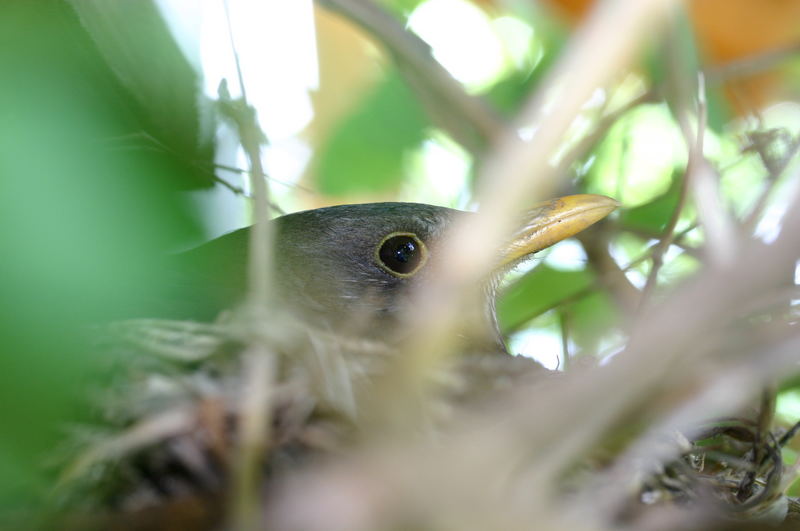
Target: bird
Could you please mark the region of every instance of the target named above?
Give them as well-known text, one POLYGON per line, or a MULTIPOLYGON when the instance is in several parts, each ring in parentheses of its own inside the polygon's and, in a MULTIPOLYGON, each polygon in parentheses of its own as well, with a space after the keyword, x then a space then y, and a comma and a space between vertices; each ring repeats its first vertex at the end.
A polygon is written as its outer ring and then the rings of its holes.
MULTIPOLYGON (((270 440, 264 475, 277 479, 315 456, 340 453, 354 438, 365 418, 370 386, 390 370, 397 333, 421 283, 436 281, 432 265, 455 223, 472 213, 427 204, 390 202, 330 206, 288 214, 270 221, 275 311, 263 326, 283 329, 287 318, 301 333, 271 347, 278 356, 275 393, 272 400, 270 440)), ((221 521, 239 420, 236 405, 243 382, 236 356, 247 346, 210 341, 207 334, 192 342, 190 334, 174 334, 173 322, 236 323, 236 310, 247 298, 248 255, 252 228, 242 228, 157 263, 167 283, 156 304, 146 304, 132 311, 145 325, 121 328, 133 349, 126 358, 135 362, 161 349, 147 342, 149 332, 165 341, 163 352, 191 351, 199 345, 205 354, 170 360, 163 371, 150 366, 140 379, 113 390, 128 397, 110 401, 118 407, 107 414, 118 426, 109 437, 97 441, 66 468, 62 485, 87 476, 91 470, 109 486, 98 503, 112 511, 99 519, 98 529, 130 522, 133 528, 172 529, 210 529, 221 521), (233 321, 223 320, 233 311, 233 321)), ((494 314, 499 281, 509 269, 546 247, 575 234, 609 215, 620 203, 601 195, 577 194, 536 203, 524 212, 509 238, 500 244, 476 241, 474 245, 490 246, 495 254, 494 267, 480 287, 477 333, 471 334, 472 348, 461 352, 458 367, 443 377, 436 402, 457 404, 461 409, 543 368, 528 358, 509 356, 494 314)), ((212 326, 213 333, 227 326, 212 326)))
MULTIPOLYGON (((333 330, 372 339, 393 337, 416 285, 430 280, 430 260, 440 250, 442 241, 458 218, 474 214, 450 208, 419 203, 381 202, 330 206, 283 215, 272 221, 274 281, 278 304, 305 324, 319 330, 333 330)), ((251 227, 231 232, 170 259, 168 288, 157 313, 159 317, 208 321, 242 301, 247 289, 246 275, 251 227)), ((487 279, 483 292, 481 331, 472 335, 498 350, 506 351, 494 313, 498 284, 504 273, 537 252, 565 238, 572 236, 605 217, 620 205, 616 200, 601 195, 576 194, 536 203, 526 210, 510 238, 502 245, 495 245, 495 267, 487 279)), ((475 242, 476 246, 493 245, 489 242, 475 242)))

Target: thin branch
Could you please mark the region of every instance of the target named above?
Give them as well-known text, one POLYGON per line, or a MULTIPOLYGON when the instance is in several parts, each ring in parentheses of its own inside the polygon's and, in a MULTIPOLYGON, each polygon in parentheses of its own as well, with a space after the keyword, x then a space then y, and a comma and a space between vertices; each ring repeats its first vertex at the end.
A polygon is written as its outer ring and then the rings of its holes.
POLYGON ((652 265, 642 292, 640 306, 647 303, 657 283, 658 274, 663 264, 663 257, 665 253, 675 240, 675 231, 681 215, 688 199, 688 194, 692 177, 704 160, 703 149, 707 114, 705 100, 702 94, 704 87, 702 81, 702 73, 699 77, 697 108, 698 119, 697 130, 693 135, 690 127, 687 114, 685 112, 678 118, 689 150, 689 157, 686 169, 683 175, 677 203, 674 209, 661 238, 651 252, 652 265))
POLYGON ((750 211, 745 218, 743 225, 746 232, 752 232, 761 218, 768 204, 769 199, 780 177, 788 166, 792 159, 797 155, 800 150, 800 136, 797 136, 792 142, 785 155, 779 161, 774 161, 767 152, 760 138, 751 138, 753 149, 757 152, 765 167, 769 172, 764 186, 750 211))
POLYGON ((231 18, 229 5, 227 0, 223 0, 223 4, 225 15, 228 34, 229 42, 234 59, 236 71, 243 102, 246 104, 248 99, 246 93, 246 88, 241 67, 240 59, 235 42, 231 18))
MULTIPOLYGON (((265 175, 265 178, 272 182, 276 183, 289 188, 296 189, 309 194, 318 195, 318 193, 310 188, 297 183, 290 182, 275 178, 269 175, 265 175)), ((220 169, 234 173, 241 174, 247 174, 251 171, 245 169, 223 164, 215 163, 213 166, 218 169, 220 169)))
POLYGON ((266 307, 270 299, 271 259, 269 216, 270 205, 264 172, 261 160, 260 149, 264 138, 257 124, 255 111, 244 99, 232 100, 224 83, 220 87, 219 106, 223 114, 235 124, 243 148, 251 166, 250 181, 253 193, 251 197, 255 219, 251 229, 250 250, 248 266, 248 279, 249 283, 248 296, 252 305, 266 307))
POLYGON ((641 299, 641 295, 639 291, 626 276, 625 271, 621 268, 610 254, 608 238, 606 234, 599 229, 593 230, 587 230, 577 235, 578 240, 582 246, 587 257, 588 262, 597 275, 599 283, 611 296, 618 308, 620 308, 626 316, 632 315, 641 299))
MULTIPOLYGON (((628 271, 633 263, 637 265, 646 259, 651 259, 653 251, 658 244, 658 240, 664 235, 656 231, 651 231, 636 227, 632 227, 621 224, 617 226, 621 230, 627 232, 644 239, 656 239, 656 243, 648 247, 647 251, 628 265, 624 270, 628 271)), ((695 229, 697 225, 693 224, 674 235, 671 245, 680 248, 682 252, 697 259, 703 259, 702 249, 694 247, 683 241, 687 233, 695 229)))
MULTIPOLYGON (((503 241, 511 231, 515 219, 531 202, 554 193, 562 176, 550 162, 575 118, 596 88, 609 85, 633 59, 640 43, 649 37, 650 30, 664 15, 675 0, 641 0, 635 3, 617 2, 600 2, 576 34, 571 46, 541 85, 539 91, 526 102, 513 127, 514 133, 505 135, 482 166, 478 178, 480 209, 476 216, 463 217, 444 240, 440 252, 428 265, 433 281, 420 283, 408 316, 408 326, 415 331, 404 356, 398 357, 398 363, 419 368, 435 368, 452 352, 452 331, 463 325, 462 301, 474 295, 473 288, 491 267, 495 257, 490 248, 476 248, 474 242, 503 241)), ((397 374, 414 374, 408 369, 398 368, 397 374)))
MULTIPOLYGON (((581 233, 577 237, 587 255, 589 263, 599 276, 602 284, 609 292, 616 303, 628 316, 632 313, 640 297, 638 289, 630 282, 608 251, 608 242, 606 237, 597 230, 591 230, 581 233)), ((559 173, 565 176, 574 163, 582 158, 607 134, 609 129, 624 115, 639 105, 656 100, 654 91, 646 91, 627 102, 619 108, 601 117, 591 132, 583 137, 559 162, 559 173)))
MULTIPOLYGON (((602 286, 607 289, 616 303, 626 315, 631 315, 640 297, 638 289, 630 282, 608 251, 608 240, 599 230, 589 230, 582 233, 577 236, 587 256, 590 265, 600 277, 602 286)), ((639 105, 654 101, 656 96, 654 91, 646 91, 627 102, 619 108, 600 117, 593 130, 582 138, 560 161, 558 173, 566 176, 573 164, 582 158, 607 134, 609 129, 624 115, 639 105)))
POLYGON ((751 498, 755 487, 757 474, 761 466, 768 458, 765 447, 766 440, 770 437, 770 429, 774 420, 776 401, 776 390, 769 386, 762 391, 756 428, 753 432, 752 454, 751 459, 752 465, 752 469, 747 472, 740 482, 738 488, 736 495, 738 500, 742 502, 751 498))
POLYGON ((782 447, 786 446, 797 434, 800 430, 800 421, 796 422, 779 440, 779 446, 782 447))
POLYGON ((559 164, 559 173, 566 174, 570 167, 577 161, 582 159, 599 141, 603 139, 613 125, 622 117, 633 109, 640 105, 657 101, 656 93, 652 90, 648 90, 633 98, 617 109, 600 117, 593 130, 582 138, 562 159, 559 164))
MULTIPOLYGON (((166 153, 192 165, 210 177, 213 182, 216 182, 236 195, 245 195, 244 190, 237 186, 220 177, 214 172, 210 170, 208 165, 202 162, 193 160, 188 161, 176 151, 153 136, 145 131, 125 135, 121 135, 108 138, 112 140, 143 139, 149 144, 140 149, 154 148, 153 151, 166 153)), ((229 167, 222 165, 212 164, 216 167, 240 173, 246 173, 246 171, 236 168, 229 167)))
POLYGON ((451 135, 476 155, 480 155, 483 150, 505 134, 506 126, 499 114, 483 100, 465 92, 462 86, 437 62, 432 58, 429 46, 420 38, 405 28, 391 15, 370 0, 316 0, 317 4, 341 14, 367 31, 389 51, 399 64, 401 72, 407 76, 411 86, 416 89, 422 101, 428 103, 427 107, 433 119, 451 135), (473 130, 478 136, 478 142, 465 133, 473 130))
POLYGON ((760 53, 704 69, 710 83, 716 83, 748 77, 771 70, 783 63, 795 58, 800 52, 800 43, 795 43, 790 45, 760 53))
POLYGON ((695 167, 691 160, 693 157, 690 156, 690 160, 683 175, 680 189, 678 202, 659 240, 651 249, 648 255, 652 263, 640 300, 640 304, 646 304, 651 296, 657 282, 658 274, 663 264, 663 257, 668 248, 672 245, 675 239, 675 230, 688 198, 689 182, 690 176, 695 167))
POLYGON ((564 308, 596 292, 600 286, 595 285, 591 285, 568 295, 539 312, 534 315, 532 315, 526 320, 515 326, 504 329, 504 333, 507 335, 513 334, 522 328, 532 320, 547 312, 564 308))
POLYGON ((248 267, 248 290, 244 316, 245 333, 248 346, 244 353, 241 366, 243 386, 238 406, 240 422, 237 445, 232 462, 232 483, 229 519, 234 528, 244 530, 259 529, 259 489, 261 466, 271 431, 271 388, 275 378, 276 360, 259 331, 266 324, 271 298, 272 267, 271 226, 269 222, 270 199, 261 158, 261 145, 266 139, 258 126, 255 109, 249 105, 233 35, 227 0, 224 5, 242 96, 238 101, 231 100, 223 83, 220 88, 220 106, 226 116, 234 123, 251 168, 250 175, 255 222, 250 229, 248 267))
POLYGON ((559 317, 559 326, 561 333, 561 341, 562 357, 558 368, 564 371, 568 371, 570 364, 569 335, 569 327, 571 319, 569 313, 565 311, 561 311, 559 317))

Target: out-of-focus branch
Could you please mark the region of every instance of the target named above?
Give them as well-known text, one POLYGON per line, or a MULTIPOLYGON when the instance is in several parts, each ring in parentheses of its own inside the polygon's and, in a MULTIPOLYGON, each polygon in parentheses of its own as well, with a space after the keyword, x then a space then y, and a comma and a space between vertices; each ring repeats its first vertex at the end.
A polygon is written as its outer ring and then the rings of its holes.
POLYGON ((744 230, 747 232, 754 230, 764 212, 771 194, 783 173, 800 150, 800 137, 793 139, 787 151, 782 157, 777 160, 773 159, 764 143, 764 139, 759 136, 751 136, 752 149, 756 151, 765 167, 769 171, 765 185, 743 223, 744 230))
POLYGON ((650 250, 649 255, 652 265, 645 284, 640 302, 645 303, 650 297, 657 282, 658 274, 663 264, 663 256, 675 240, 675 230, 688 197, 689 183, 690 178, 698 163, 698 157, 702 157, 702 151, 697 155, 698 149, 702 149, 702 135, 704 131, 704 126, 700 124, 696 144, 701 145, 690 149, 689 162, 682 178, 678 201, 660 238, 654 247, 650 250))
POLYGON ((498 113, 484 100, 466 93, 462 86, 432 57, 430 48, 422 39, 406 29, 390 14, 370 0, 316 0, 317 4, 339 13, 364 29, 380 42, 395 59, 412 87, 417 93, 434 121, 475 155, 481 155, 485 149, 505 134, 506 125, 498 113))
POLYGON ((704 156, 704 142, 707 114, 705 99, 705 85, 702 73, 697 72, 691 56, 684 50, 685 44, 681 34, 681 28, 686 22, 685 13, 681 12, 672 22, 664 46, 667 74, 665 89, 668 99, 672 102, 673 112, 683 134, 688 154, 688 161, 680 185, 678 200, 658 242, 650 252, 651 266, 642 294, 640 308, 647 304, 658 281, 658 275, 663 265, 663 257, 675 239, 675 231, 688 199, 689 195, 706 164, 704 156), (697 122, 696 130, 692 127, 691 120, 692 110, 696 106, 697 122))
POLYGON ((224 2, 231 45, 234 56, 242 97, 232 101, 224 83, 220 86, 220 107, 227 118, 233 122, 250 166, 250 185, 253 192, 252 199, 254 222, 250 229, 247 276, 248 288, 242 320, 243 339, 247 346, 242 358, 242 384, 241 397, 238 404, 239 420, 237 447, 230 462, 232 486, 229 501, 229 522, 232 527, 245 531, 257 529, 260 516, 258 499, 261 464, 271 433, 272 386, 275 378, 276 364, 275 357, 260 331, 269 322, 268 314, 273 295, 272 228, 269 222, 270 212, 269 192, 261 158, 261 146, 267 140, 258 125, 255 109, 248 102, 227 2, 224 2))
POLYGON ((613 125, 627 113, 641 104, 650 103, 657 101, 657 96, 654 90, 648 90, 633 98, 619 108, 600 117, 593 130, 579 141, 562 159, 559 164, 559 174, 566 174, 575 162, 581 160, 599 141, 603 139, 613 125))
MULTIPOLYGON (((785 217, 780 236, 773 244, 768 246, 755 239, 744 239, 740 244, 739 260, 725 268, 710 267, 658 308, 652 308, 641 319, 626 350, 625 358, 633 372, 646 379, 653 375, 660 379, 661 384, 676 385, 682 380, 689 380, 692 376, 682 372, 679 360, 691 352, 694 357, 693 363, 699 363, 698 346, 715 330, 719 330, 720 321, 731 317, 731 310, 748 306, 750 300, 783 284, 786 267, 794 264, 800 251, 800 243, 795 236, 800 229, 800 192, 796 192, 790 203, 790 209, 785 217), (640 359, 648 365, 634 368, 640 359)), ((708 392, 722 394, 709 402, 708 396, 697 398, 705 407, 687 406, 653 429, 653 434, 673 429, 689 429, 704 416, 713 416, 715 408, 722 410, 735 408, 798 361, 797 346, 798 339, 796 335, 784 344, 768 352, 751 352, 742 363, 743 367, 730 376, 739 382, 734 386, 720 378, 719 385, 708 383, 708 392)), ((641 460, 644 453, 657 459, 658 445, 648 445, 653 439, 642 440, 637 445, 635 460, 641 460)), ((658 389, 655 380, 647 383, 658 389)), ((704 357, 709 357, 711 353, 701 351, 704 357)))
POLYGON ((719 65, 707 68, 705 71, 708 80, 713 83, 727 81, 747 77, 771 70, 782 63, 794 58, 800 54, 800 43, 796 43, 788 46, 771 50, 719 65))
MULTIPOLYGON (((359 510, 337 513, 346 520, 355 514, 368 520, 359 522, 367 529, 398 509, 429 511, 431 518, 453 518, 451 529, 481 529, 483 513, 503 514, 503 529, 528 529, 531 521, 552 529, 617 530, 619 510, 639 485, 643 474, 681 452, 666 435, 678 430, 690 433, 704 420, 730 414, 758 393, 762 385, 798 363, 798 335, 793 335, 765 350, 737 352, 738 357, 705 348, 707 338, 730 324, 733 309, 745 307, 757 294, 771 291, 788 264, 794 264, 800 250, 800 192, 792 198, 781 236, 771 245, 742 237, 740 260, 726 267, 709 267, 658 306, 649 306, 633 331, 628 348, 601 370, 576 370, 560 377, 517 388, 503 400, 475 413, 467 424, 458 426, 432 443, 425 441, 383 449, 388 454, 363 455, 358 465, 335 477, 322 475, 293 491, 297 515, 320 514, 312 507, 327 507, 332 495, 342 495, 342 484, 350 487, 342 506, 359 510), (570 469, 611 427, 651 422, 657 420, 615 465, 587 483, 564 503, 556 501, 561 472, 570 469), (382 496, 368 486, 374 477, 381 477, 382 496), (703 371, 707 363, 720 363, 720 371, 703 371), (428 485, 424 500, 416 496, 421 484, 428 485), (700 366, 701 376, 687 368, 700 366)), ((330 529, 330 519, 316 525, 304 529, 330 529)))
POLYGON ((633 315, 641 298, 640 292, 629 280, 622 269, 610 254, 608 247, 608 237, 606 231, 596 230, 587 230, 577 236, 586 254, 589 263, 598 276, 599 284, 607 290, 616 304, 627 317, 633 315))
MULTIPOLYGON (((595 227, 576 236, 583 248, 591 267, 598 275, 601 286, 609 292, 612 298, 625 315, 631 315, 635 309, 640 299, 639 290, 630 282, 625 274, 610 254, 606 234, 595 227)), ((635 97, 614 111, 600 117, 593 130, 579 141, 561 160, 559 164, 558 174, 567 175, 572 165, 582 158, 607 134, 609 129, 624 115, 639 105, 650 102, 655 101, 657 95, 651 89, 635 97)))
MULTIPOLYGON (((476 247, 475 242, 502 242, 511 231, 515 220, 524 209, 537 199, 551 195, 556 189, 560 174, 549 161, 563 141, 567 131, 595 89, 609 84, 630 62, 655 23, 663 17, 673 2, 669 0, 643 0, 635 3, 616 1, 598 3, 584 25, 577 31, 570 47, 555 69, 549 73, 538 92, 527 101, 515 122, 513 132, 504 136, 481 169, 478 178, 480 209, 478 215, 464 218, 445 240, 438 254, 429 266, 434 282, 426 282, 420 287, 408 318, 409 326, 415 330, 408 352, 398 363, 416 367, 436 366, 452 349, 449 339, 463 321, 460 309, 496 259, 490 245, 476 247)), ((397 374, 412 374, 416 371, 398 369, 397 374)))
POLYGON ((763 390, 760 403, 756 429, 753 432, 754 436, 752 454, 752 458, 753 468, 745 476, 740 483, 737 498, 740 502, 744 502, 752 496, 759 468, 767 458, 764 448, 764 443, 770 435, 770 431, 774 420, 777 395, 777 390, 770 386, 763 390))
MULTIPOLYGON (((598 275, 601 286, 607 290, 618 307, 622 309, 625 315, 631 315, 635 309, 641 297, 637 288, 630 282, 625 274, 610 254, 608 248, 608 239, 605 232, 593 228, 581 233, 577 237, 583 248, 591 267, 598 275)), ((566 175, 573 164, 583 157, 607 134, 609 129, 624 115, 639 105, 650 102, 655 101, 656 95, 654 91, 646 91, 632 99, 619 108, 601 117, 595 126, 594 130, 588 134, 562 158, 559 164, 558 174, 566 175)))
MULTIPOLYGON (((701 250, 688 244, 683 239, 687 233, 697 227, 693 225, 675 234, 672 245, 678 247, 686 254, 700 261, 703 257, 701 250)), ((641 228, 621 225, 618 229, 646 240, 656 239, 657 241, 663 234, 663 232, 653 231, 641 228)), ((649 248, 647 252, 632 262, 632 264, 637 264, 650 257, 650 254, 655 246, 655 244, 649 248)), ((625 269, 630 269, 631 263, 625 269)))

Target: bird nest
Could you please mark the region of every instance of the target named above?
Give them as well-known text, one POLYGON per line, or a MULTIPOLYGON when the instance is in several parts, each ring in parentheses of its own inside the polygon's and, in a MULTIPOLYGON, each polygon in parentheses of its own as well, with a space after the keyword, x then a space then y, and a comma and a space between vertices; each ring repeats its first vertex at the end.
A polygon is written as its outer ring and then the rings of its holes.
MULTIPOLYGON (((214 529, 224 523, 278 529, 377 529, 524 528, 526 523, 546 521, 546 528, 563 529, 578 510, 604 504, 614 507, 608 522, 582 522, 579 528, 662 529, 726 529, 737 524, 790 523, 800 512, 798 501, 786 496, 781 449, 796 432, 773 432, 765 403, 756 415, 708 421, 691 433, 648 431, 636 414, 589 443, 579 435, 586 426, 563 419, 571 435, 539 433, 536 425, 525 426, 525 400, 548 401, 572 381, 562 374, 548 372, 529 359, 510 356, 458 356, 424 376, 426 389, 402 389, 393 374, 395 351, 385 345, 313 331, 286 321, 269 325, 262 339, 269 349, 253 354, 234 322, 212 324, 151 320, 118 322, 103 331, 99 346, 115 361, 114 384, 97 396, 104 422, 76 430, 68 446, 69 459, 55 495, 66 516, 60 523, 78 528, 214 529), (570 457, 555 464, 536 456, 543 449, 555 456, 567 449, 570 457), (658 450, 639 460, 636 446, 658 450), (270 374, 267 379, 251 378, 255 368, 270 374), (264 397, 261 405, 248 402, 253 395, 264 397), (251 415, 265 413, 261 423, 251 415)), ((605 368, 587 367, 584 373, 602 373, 605 368)))

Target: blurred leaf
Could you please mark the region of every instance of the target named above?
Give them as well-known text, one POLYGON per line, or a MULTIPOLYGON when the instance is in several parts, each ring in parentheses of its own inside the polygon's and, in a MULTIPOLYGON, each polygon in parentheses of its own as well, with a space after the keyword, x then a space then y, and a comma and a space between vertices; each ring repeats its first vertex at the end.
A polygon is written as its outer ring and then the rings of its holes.
POLYGON ((654 235, 660 234, 666 227, 679 201, 681 182, 677 175, 673 174, 670 187, 666 192, 648 203, 637 207, 622 210, 620 221, 623 227, 638 230, 654 235))
POLYGON ((697 272, 701 264, 696 258, 686 253, 682 252, 674 257, 665 261, 664 265, 659 272, 659 280, 668 283, 675 283, 697 272))
POLYGON ((571 304, 565 310, 569 315, 569 335, 582 350, 588 352, 596 352, 599 341, 616 327, 619 321, 619 313, 613 302, 608 295, 601 291, 596 291, 591 294, 571 304))
POLYGON ((642 66, 648 82, 654 87, 664 87, 666 76, 666 67, 663 50, 658 45, 658 41, 651 46, 647 48, 643 56, 642 62, 642 66))
POLYGON ((34 486, 48 486, 43 461, 63 439, 63 426, 91 413, 82 401, 88 380, 109 361, 93 357, 82 341, 88 323, 121 315, 130 297, 157 296, 163 287, 150 270, 152 257, 189 239, 197 229, 176 192, 172 175, 178 164, 171 154, 146 150, 111 149, 107 141, 135 130, 144 119, 141 111, 108 68, 69 6, 61 0, 3 2, 0 33, 9 45, 0 47, 0 70, 5 76, 0 88, 0 237, 3 258, 0 262, 0 426, 0 470, 14 472, 0 475, 0 506, 13 505, 33 495, 34 486))
POLYGON ((534 35, 531 44, 536 61, 530 70, 517 70, 495 84, 486 94, 486 98, 497 108, 509 117, 513 117, 518 112, 528 96, 534 91, 559 57, 567 39, 565 28, 553 22, 547 12, 539 6, 526 4, 518 7, 524 12, 520 14, 534 29, 534 35))
POLYGON ((419 146, 425 137, 425 131, 429 123, 421 106, 395 70, 391 70, 371 94, 365 97, 361 105, 335 128, 328 140, 320 149, 317 161, 317 180, 320 192, 334 196, 392 191, 399 186, 405 174, 405 159, 407 152, 419 146))
MULTIPOLYGON (((658 54, 651 54, 647 63, 655 86, 667 87, 666 100, 674 115, 677 105, 690 104, 693 108, 697 101, 699 86, 697 75, 704 70, 700 60, 702 55, 698 47, 695 29, 687 13, 682 11, 676 19, 674 30, 667 36, 669 43, 666 47, 666 53, 658 54), (674 63, 673 67, 675 71, 671 74, 674 80, 664 71, 670 67, 670 63, 674 63), (675 98, 683 98, 688 101, 679 101, 675 98), (668 54, 675 54, 674 59, 668 54)), ((707 126, 716 131, 722 131, 725 125, 735 116, 720 83, 705 83, 707 126)))
POLYGON ((717 83, 712 84, 706 83, 706 99, 707 123, 709 128, 715 131, 720 132, 724 131, 726 126, 735 118, 734 110, 729 102, 722 85, 717 83))
POLYGON ((498 109, 504 113, 508 117, 514 116, 524 102, 527 95, 534 91, 547 71, 541 64, 528 73, 516 72, 493 85, 486 95, 487 99, 498 109))
POLYGON ((685 167, 687 155, 685 143, 665 104, 643 104, 630 111, 614 124, 595 152, 596 159, 586 177, 587 192, 613 196, 629 208, 645 204, 667 191, 673 173, 685 167))
MULTIPOLYGON (((178 155, 185 164, 202 163, 211 171, 213 159, 212 136, 214 132, 207 109, 199 108, 206 101, 199 97, 200 79, 177 45, 153 0, 141 0, 134 2, 110 2, 102 0, 68 0, 78 15, 83 26, 89 33, 111 69, 141 108, 145 119, 141 125, 142 129, 131 133, 146 133, 137 144, 146 149, 164 149, 178 155), (206 123, 201 123, 201 115, 206 117, 206 123)), ((186 187, 193 188, 212 185, 212 172, 187 168, 180 174, 186 187)))
MULTIPOLYGON (((698 73, 702 71, 697 41, 692 23, 685 9, 679 9, 667 30, 663 34, 659 46, 648 53, 644 63, 653 85, 660 88, 673 116, 687 105, 693 111, 697 100, 699 86, 698 73)), ((722 112, 721 101, 714 101, 714 112, 722 112)), ((711 122, 712 128, 721 123, 711 122)), ((706 93, 707 98, 711 92, 707 88, 706 93)), ((715 98, 720 90, 714 90, 715 98)), ((717 113, 716 118, 721 117, 717 113)))
MULTIPOLYGON (((670 69, 670 75, 667 80, 669 91, 667 95, 667 104, 695 104, 697 96, 698 82, 697 74, 702 71, 699 59, 700 55, 693 27, 686 10, 679 7, 673 19, 671 31, 666 35, 667 41, 665 45, 667 56, 664 60, 670 69), (670 96, 686 97, 686 101, 676 101, 670 96)), ((674 106, 672 110, 674 114, 676 110, 674 106)))
POLYGON ((389 10, 395 13, 399 16, 406 17, 425 0, 381 0, 381 3, 389 10))
MULTIPOLYGON (((725 199, 738 216, 746 216, 754 206, 755 202, 764 188, 768 173, 758 155, 754 153, 743 153, 735 161, 727 165, 721 177, 721 188, 725 199)), ((780 182, 775 185, 776 197, 782 196, 781 192, 777 191, 780 186, 780 182)), ((792 179, 794 175, 792 170, 784 173, 792 179)))
POLYGON ((780 392, 777 399, 776 414, 780 420, 788 424, 793 424, 800 421, 800 389, 795 388, 786 390, 780 392))
POLYGON ((529 273, 503 290, 498 299, 497 308, 497 314, 501 329, 504 334, 512 332, 522 326, 533 318, 552 308, 566 299, 579 293, 590 287, 593 282, 593 275, 586 271, 561 271, 542 264, 529 273))

